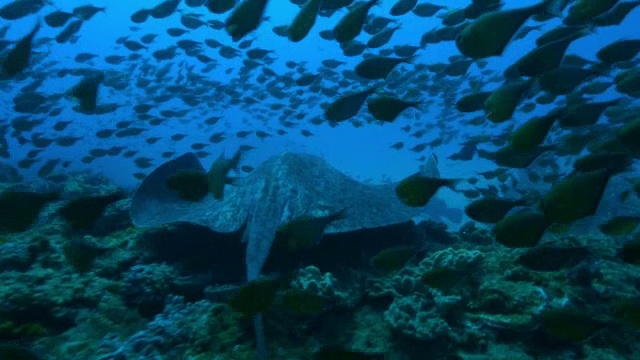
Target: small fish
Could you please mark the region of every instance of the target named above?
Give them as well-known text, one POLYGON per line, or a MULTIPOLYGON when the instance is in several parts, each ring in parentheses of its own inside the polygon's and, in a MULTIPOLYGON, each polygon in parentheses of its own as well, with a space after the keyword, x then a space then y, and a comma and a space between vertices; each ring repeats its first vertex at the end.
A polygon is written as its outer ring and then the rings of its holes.
POLYGON ((323 0, 307 0, 295 17, 288 29, 288 39, 293 42, 298 42, 304 39, 307 35, 315 23, 318 12, 319 11, 323 0))
POLYGON ((378 254, 371 258, 370 262, 373 267, 386 272, 393 272, 401 269, 409 260, 415 256, 416 252, 416 248, 412 246, 396 246, 380 251, 378 254))
POLYGON ((640 233, 635 235, 633 239, 625 243, 622 248, 618 249, 617 256, 620 257, 623 262, 634 265, 640 265, 640 233))
POLYGON ((440 188, 444 186, 456 191, 455 186, 459 180, 457 179, 446 179, 426 176, 419 172, 404 179, 396 186, 395 191, 397 196, 405 205, 413 207, 419 207, 426 206, 429 201, 440 188))
POLYGON ((224 190, 224 185, 233 183, 233 179, 228 176, 229 171, 238 167, 243 151, 239 150, 229 159, 225 158, 222 153, 212 164, 207 174, 208 191, 212 194, 215 199, 219 200, 223 200, 224 190))
POLYGON ((568 307, 564 308, 557 308, 542 310, 540 317, 542 327, 549 336, 554 339, 571 343, 585 340, 594 334, 607 326, 607 323, 588 311, 573 307, 568 307))
POLYGON ((268 0, 244 0, 236 6, 226 21, 225 26, 226 30, 234 42, 237 42, 253 31, 257 29, 263 18, 263 16, 268 0))
POLYGON ((278 227, 275 240, 273 246, 278 247, 286 247, 289 251, 294 251, 310 247, 318 243, 323 235, 326 228, 333 222, 342 219, 346 218, 346 212, 344 209, 324 216, 316 217, 301 217, 293 219, 278 227))
POLYGON ((574 267, 591 255, 588 247, 582 246, 569 247, 565 246, 543 246, 530 249, 518 257, 518 263, 523 266, 531 270, 538 271, 557 271, 574 267))
POLYGON ((114 194, 95 196, 85 196, 70 201, 63 205, 57 212, 70 226, 74 230, 78 231, 91 229, 108 206, 117 201, 124 199, 125 195, 122 193, 114 193, 114 194))
POLYGON ((599 226, 599 230, 604 234, 612 236, 623 236, 631 234, 640 224, 640 216, 617 216, 600 225, 599 226))
POLYGON ((8 53, 2 64, 2 67, 5 73, 9 76, 14 76, 26 69, 30 62, 32 55, 32 46, 33 40, 40 28, 40 22, 38 21, 32 30, 27 35, 20 39, 12 49, 8 53))
POLYGON ((528 202, 524 199, 517 199, 519 200, 496 198, 498 197, 490 198, 485 197, 474 201, 465 207, 465 214, 475 221, 486 223, 496 223, 503 219, 509 211, 510 212, 514 207, 521 206, 525 206, 528 202))
POLYGON ((229 303, 233 310, 243 314, 248 317, 254 316, 255 314, 267 312, 274 300, 279 285, 278 281, 269 279, 251 281, 241 287, 238 293, 233 296, 229 303))
POLYGON ((337 99, 328 106, 325 110, 325 118, 330 121, 339 122, 347 120, 356 115, 364 103, 367 97, 375 92, 377 88, 373 87, 362 91, 345 95, 337 99))
POLYGON ((531 16, 546 12, 554 12, 555 1, 544 1, 536 5, 524 8, 519 8, 508 10, 491 12, 483 15, 473 22, 465 27, 456 38, 456 45, 462 54, 473 59, 478 59, 501 55, 508 44, 514 35, 531 16), (500 28, 500 32, 495 30, 500 28))
POLYGON ((388 122, 392 122, 406 109, 411 107, 416 108, 423 103, 415 101, 406 101, 389 96, 376 96, 376 97, 369 99, 367 103, 367 107, 370 114, 377 120, 388 122))
POLYGON ((447 291, 456 287, 471 275, 469 270, 455 269, 444 266, 440 266, 430 270, 422 274, 421 281, 428 286, 442 291, 447 291))
POLYGON ((282 304, 287 311, 299 316, 314 316, 320 314, 324 309, 325 305, 325 301, 322 296, 316 295, 304 290, 295 288, 289 289, 282 294, 282 304))
POLYGON ((56 192, 40 193, 25 191, 9 190, 0 191, 0 230, 12 232, 23 232, 29 229, 37 219, 42 209, 49 203, 60 199, 60 194, 56 192))
POLYGON ((613 175, 611 171, 605 169, 582 173, 571 175, 553 186, 540 202, 540 209, 543 211, 545 220, 549 223, 570 223, 588 216, 595 214, 606 187, 611 176, 613 175))
POLYGON ((338 22, 333 31, 335 39, 340 43, 344 43, 353 40, 360 34, 369 11, 379 0, 370 0, 358 4, 351 8, 338 22))
POLYGON ((398 65, 402 63, 408 63, 412 59, 379 56, 375 56, 363 60, 356 66, 355 71, 356 74, 361 77, 372 80, 386 78, 389 73, 398 65))
POLYGON ((495 225, 494 230, 496 241, 507 247, 514 248, 533 247, 538 243, 549 225, 543 214, 536 212, 523 212, 510 215, 505 217, 495 225))

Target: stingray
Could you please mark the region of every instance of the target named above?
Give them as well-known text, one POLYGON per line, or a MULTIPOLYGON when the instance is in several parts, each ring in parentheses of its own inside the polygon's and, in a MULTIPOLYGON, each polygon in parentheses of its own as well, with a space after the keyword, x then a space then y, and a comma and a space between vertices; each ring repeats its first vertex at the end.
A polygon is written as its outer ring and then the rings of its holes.
MULTIPOLYGON (((325 229, 326 234, 346 233, 366 229, 383 229, 407 223, 425 210, 404 205, 395 194, 395 184, 382 184, 378 185, 361 183, 329 165, 324 159, 312 155, 286 152, 265 161, 247 176, 226 188, 223 200, 216 200, 210 194, 198 202, 185 201, 166 186, 167 179, 176 173, 187 170, 206 172, 195 154, 187 153, 163 164, 146 177, 134 194, 130 210, 131 221, 138 227, 153 227, 175 222, 188 222, 207 227, 217 233, 233 233, 244 228, 242 238, 246 245, 245 256, 246 279, 250 281, 258 279, 269 253, 278 227, 289 220, 302 216, 319 216, 345 209, 347 214, 345 218, 333 222, 325 229)), ((260 358, 266 358, 262 319, 259 313, 254 319, 257 341, 257 347, 260 358)))

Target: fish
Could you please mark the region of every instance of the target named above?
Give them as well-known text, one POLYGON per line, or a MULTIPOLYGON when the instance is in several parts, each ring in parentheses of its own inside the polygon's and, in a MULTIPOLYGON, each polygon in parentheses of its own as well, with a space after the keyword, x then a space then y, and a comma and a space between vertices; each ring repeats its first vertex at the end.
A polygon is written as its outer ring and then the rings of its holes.
POLYGON ((234 8, 231 14, 227 19, 225 23, 225 27, 227 32, 232 38, 234 42, 240 41, 244 37, 258 28, 263 18, 263 15, 269 0, 244 0, 234 8))
POLYGON ((550 224, 542 213, 538 212, 525 211, 506 216, 496 224, 493 230, 497 242, 509 248, 522 248, 535 246, 541 239, 550 224))
POLYGON ((613 174, 609 169, 601 169, 599 170, 571 175, 554 185, 548 193, 543 198, 540 202, 540 209, 543 211, 545 220, 549 223, 558 223, 563 224, 570 223, 588 216, 594 215, 597 209, 610 178, 613 174))
POLYGON ((364 103, 368 96, 376 92, 377 88, 375 86, 362 91, 348 94, 338 98, 331 103, 325 110, 324 114, 326 119, 330 121, 337 122, 348 120, 356 115, 364 103))
POLYGON ((412 207, 422 207, 427 205, 431 199, 441 187, 447 187, 456 192, 456 184, 461 180, 457 179, 451 179, 441 178, 436 174, 429 173, 424 170, 422 170, 401 180, 395 187, 395 192, 399 199, 406 205, 412 207))
POLYGON ((470 24, 465 26, 455 40, 456 45, 461 54, 473 59, 479 59, 501 55, 515 34, 530 17, 537 14, 549 11, 553 13, 557 1, 549 0, 532 6, 508 10, 491 12, 483 15, 470 24))
POLYGON ((355 67, 355 73, 362 78, 373 80, 386 78, 389 73, 398 65, 402 63, 408 63, 412 60, 408 58, 399 58, 379 56, 375 56, 363 60, 355 67))
MULTIPOLYGON (((272 246, 285 248, 290 251, 294 251, 310 247, 318 243, 323 235, 325 230, 332 222, 343 219, 348 215, 343 208, 342 210, 329 213, 322 216, 306 216, 289 219, 277 228, 275 241, 272 246)), ((289 212, 285 207, 285 213, 289 212)))
POLYGON ((288 28, 288 39, 293 42, 298 42, 304 39, 314 25, 323 0, 307 0, 307 1, 300 10, 288 28))
POLYGON ((40 21, 38 21, 34 27, 29 33, 19 40, 16 44, 8 53, 2 64, 3 69, 5 74, 12 77, 25 70, 29 64, 32 56, 32 46, 33 40, 40 28, 40 21))
POLYGON ((349 10, 339 21, 334 28, 333 32, 334 34, 335 40, 341 43, 346 43, 356 38, 362 30, 366 18, 370 9, 377 4, 379 0, 368 0, 368 1, 360 3, 349 10))
POLYGON ((379 95, 373 98, 370 98, 367 103, 367 107, 370 114, 377 120, 388 122, 392 122, 406 109, 411 107, 416 108, 423 103, 422 102, 416 101, 406 101, 390 96, 379 95))
POLYGON ((545 272, 549 272, 572 268, 576 266, 592 254, 587 246, 547 246, 540 246, 529 249, 518 257, 518 263, 523 266, 531 270, 545 272))
POLYGON ((503 219, 509 211, 510 212, 515 207, 527 205, 528 202, 524 199, 507 199, 494 197, 492 198, 484 197, 484 198, 473 201, 465 207, 465 214, 475 221, 486 223, 496 223, 503 219))
POLYGON ((397 246, 388 248, 381 251, 373 257, 371 258, 370 263, 375 268, 387 272, 393 272, 402 269, 408 261, 415 256, 417 248, 411 246, 397 246))

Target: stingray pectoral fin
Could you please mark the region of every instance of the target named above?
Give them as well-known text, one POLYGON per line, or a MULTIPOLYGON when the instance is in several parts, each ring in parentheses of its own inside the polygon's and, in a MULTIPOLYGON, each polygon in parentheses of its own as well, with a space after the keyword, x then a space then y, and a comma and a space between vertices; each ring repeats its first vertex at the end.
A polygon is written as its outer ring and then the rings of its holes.
POLYGON ((234 214, 239 213, 232 205, 218 201, 208 195, 199 201, 189 201, 182 198, 167 186, 168 179, 178 173, 188 171, 205 173, 205 170, 194 153, 187 153, 161 165, 146 177, 133 196, 130 211, 130 216, 135 226, 142 227, 151 227, 179 221, 184 221, 206 226, 217 232, 233 232, 242 226, 245 217, 239 216, 225 216, 225 214, 234 214), (223 222, 211 220, 229 218, 233 220, 223 222))

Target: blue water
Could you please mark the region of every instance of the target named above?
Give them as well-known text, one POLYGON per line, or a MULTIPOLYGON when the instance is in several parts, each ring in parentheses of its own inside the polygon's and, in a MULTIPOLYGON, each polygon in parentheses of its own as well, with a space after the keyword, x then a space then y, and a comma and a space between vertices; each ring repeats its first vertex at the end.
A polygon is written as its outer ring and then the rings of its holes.
MULTIPOLYGON (((225 99, 214 101, 208 96, 202 96, 200 105, 192 108, 178 100, 158 105, 151 113, 166 109, 190 109, 183 119, 171 119, 133 138, 99 140, 93 135, 97 129, 113 127, 120 120, 133 120, 135 126, 140 124, 131 106, 151 101, 135 83, 140 74, 135 68, 135 62, 126 61, 116 66, 105 63, 102 57, 110 55, 127 55, 131 52, 115 41, 122 36, 136 41, 145 34, 154 33, 159 34, 148 50, 139 52, 150 65, 165 66, 172 63, 170 73, 156 86, 174 85, 171 79, 185 70, 177 64, 194 65, 193 74, 205 66, 194 58, 185 56, 179 48, 176 59, 157 63, 149 53, 170 46, 180 39, 202 40, 212 38, 228 45, 235 45, 223 30, 214 30, 204 26, 175 39, 164 32, 169 27, 180 27, 180 13, 165 19, 149 19, 143 24, 133 24, 129 16, 143 7, 149 8, 160 2, 96 1, 91 4, 107 9, 84 23, 75 44, 59 44, 49 41, 33 49, 46 56, 27 71, 54 73, 59 69, 87 68, 113 72, 128 79, 129 86, 123 91, 102 87, 98 103, 118 103, 118 111, 104 115, 83 115, 72 111, 73 99, 62 99, 59 104, 64 110, 59 116, 45 119, 45 123, 36 130, 48 135, 47 129, 59 120, 73 120, 64 133, 83 138, 82 142, 71 148, 50 146, 39 157, 40 161, 24 173, 33 176, 41 164, 51 158, 74 160, 70 169, 91 169, 104 174, 126 187, 134 187, 139 181, 130 175, 137 170, 131 160, 118 157, 101 157, 88 165, 76 161, 90 149, 98 147, 122 146, 140 151, 138 155, 157 159, 155 165, 162 163, 159 154, 165 151, 174 151, 178 154, 189 150, 189 144, 197 142, 207 143, 211 133, 223 131, 229 134, 225 141, 204 148, 213 155, 203 160, 206 165, 222 152, 231 153, 242 143, 257 147, 245 157, 245 163, 254 166, 270 156, 286 150, 309 152, 322 155, 335 166, 359 179, 377 181, 388 179, 397 180, 418 170, 420 156, 434 152, 439 158, 442 173, 452 177, 470 177, 477 171, 491 168, 491 163, 482 160, 473 163, 448 161, 447 157, 459 149, 465 134, 499 135, 507 126, 524 121, 547 108, 539 106, 533 114, 516 113, 512 120, 501 126, 490 123, 477 127, 462 124, 462 120, 470 117, 449 108, 450 117, 445 125, 460 134, 455 140, 417 154, 407 150, 415 144, 432 141, 442 135, 436 130, 430 131, 421 139, 412 138, 400 128, 412 124, 412 132, 420 129, 420 124, 437 124, 442 109, 440 101, 422 93, 420 100, 435 100, 433 104, 422 106, 420 110, 408 110, 393 124, 375 122, 356 128, 346 122, 336 127, 309 124, 309 120, 323 113, 318 103, 332 101, 318 94, 306 93, 311 99, 308 108, 301 107, 308 114, 296 129, 289 129, 286 136, 276 136, 278 111, 263 121, 254 116, 262 112, 261 104, 233 106, 225 99), (263 140, 250 136, 244 140, 233 137, 237 130, 264 130, 275 136, 263 140), (100 55, 87 64, 76 63, 73 59, 79 51, 100 55), (216 126, 202 125, 203 120, 214 115, 224 116, 216 126), (178 132, 187 134, 186 138, 178 142, 170 141, 169 136, 178 132), (398 141, 405 141, 405 149, 398 151, 388 147, 398 141), (163 138, 151 147, 142 140, 154 136, 163 138), (300 129, 307 129, 316 136, 306 138, 299 134, 300 129)), ((285 1, 270 1, 265 14, 270 18, 246 38, 254 40, 252 48, 272 49, 275 62, 268 66, 282 75, 287 70, 283 64, 287 61, 304 62, 308 72, 313 73, 324 58, 348 62, 337 70, 354 68, 362 57, 344 57, 337 42, 323 40, 318 36, 319 31, 332 28, 345 12, 340 11, 330 18, 319 17, 310 34, 301 42, 293 43, 271 31, 274 26, 289 24, 299 8, 285 1)), ((598 48, 616 40, 637 36, 636 24, 640 19, 640 12, 636 8, 620 26, 599 28, 591 35, 575 41, 567 51, 593 61, 598 48)), ((422 34, 441 25, 439 17, 421 18, 409 13, 397 19, 401 26, 385 49, 397 45, 418 45, 422 34)), ((14 21, 0 20, 0 26, 11 25, 5 38, 12 40, 20 38, 31 29, 36 20, 56 8, 71 11, 79 2, 58 0, 38 14, 14 21)), ((531 49, 540 31, 532 31, 525 39, 509 44, 503 56, 489 59, 489 69, 503 69, 531 49)), ((218 61, 216 69, 203 76, 208 81, 226 83, 240 70, 242 57, 231 60, 221 58, 214 49, 203 46, 203 52, 218 61), (225 74, 225 69, 233 69, 230 75, 225 74)), ((448 56, 459 54, 452 41, 426 46, 418 52, 414 63, 428 64, 447 61, 448 56)), ((44 94, 63 94, 81 78, 70 76, 48 76, 39 90, 44 94)), ((28 78, 22 81, 8 80, 3 83, 4 100, 0 108, 0 115, 4 121, 14 117, 9 100, 21 86, 29 83, 28 78)), ((20 146, 9 137, 11 157, 9 163, 17 163, 31 148, 28 144, 20 146)), ((188 13, 204 14, 203 20, 215 19, 224 21, 227 15, 210 14, 205 8, 193 9, 181 4, 178 10, 188 13)), ((385 16, 393 5, 393 1, 383 1, 381 5, 373 7, 371 14, 385 16)), ((53 29, 44 25, 36 39, 55 36, 61 29, 53 29)), ((528 5, 536 1, 508 1, 504 9, 528 5)), ((468 5, 466 1, 448 1, 447 5, 454 9, 468 5)), ((560 20, 545 22, 544 30, 557 26, 560 20)), ((367 121, 371 120, 364 106, 359 117, 367 121)), ((370 35, 363 32, 356 40, 366 41, 370 35)), ((474 76, 478 70, 472 65, 467 76, 474 76)), ((248 95, 259 95, 263 90, 259 84, 257 89, 248 95)), ((401 65, 403 71, 411 71, 412 65, 401 65)), ((487 89, 500 85, 492 82, 487 89)), ((365 52, 376 54, 374 49, 365 52)))

